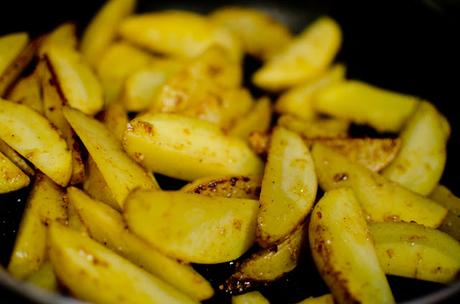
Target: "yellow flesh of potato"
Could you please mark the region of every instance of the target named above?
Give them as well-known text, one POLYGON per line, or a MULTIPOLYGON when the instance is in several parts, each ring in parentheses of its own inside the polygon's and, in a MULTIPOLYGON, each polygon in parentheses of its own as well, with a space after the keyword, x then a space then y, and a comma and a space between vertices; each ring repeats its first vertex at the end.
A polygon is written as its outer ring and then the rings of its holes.
POLYGON ((43 263, 39 269, 26 279, 26 282, 34 285, 43 289, 53 292, 58 292, 58 285, 57 280, 51 264, 48 260, 47 262, 43 263))
POLYGON ((450 132, 447 121, 436 109, 434 106, 427 102, 421 102, 414 114, 409 120, 400 135, 402 142, 401 149, 395 160, 384 170, 383 175, 389 179, 398 183, 413 191, 423 195, 427 195, 432 191, 439 181, 443 172, 446 161, 446 148, 447 142, 450 132))
POLYGON ((127 230, 121 214, 100 202, 93 200, 81 191, 76 188, 68 188, 68 194, 71 205, 73 205, 77 213, 88 230, 92 238, 103 244, 131 261, 135 264, 163 280, 193 298, 200 300, 207 299, 213 295, 213 290, 209 283, 190 266, 179 262, 163 255, 127 230))
POLYGON ((324 17, 319 19, 306 28, 301 34, 290 42, 284 49, 274 56, 260 69, 253 75, 253 82, 258 86, 262 88, 275 91, 297 85, 313 79, 319 76, 330 64, 333 60, 340 47, 342 36, 339 25, 329 17, 324 17))
POLYGON ((351 189, 343 188, 328 191, 313 209, 309 229, 309 238, 313 258, 320 274, 327 284, 338 303, 394 303, 392 293, 384 273, 379 263, 363 212, 351 189))
POLYGON ((158 278, 148 273, 101 245, 87 237, 60 224, 55 223, 50 226, 48 236, 50 243, 50 258, 57 277, 76 297, 88 302, 100 303, 161 304, 165 303, 178 304, 198 303, 158 278))
POLYGON ((328 191, 336 188, 351 187, 353 190, 369 220, 377 222, 388 221, 396 221, 415 222, 430 227, 438 227, 444 219, 448 210, 429 199, 416 194, 389 180, 357 163, 355 163, 339 153, 321 144, 315 144, 312 150, 312 154, 315 164, 320 186, 323 190, 328 191))
POLYGON ((0 153, 4 154, 7 158, 25 173, 29 176, 33 176, 36 174, 35 173, 34 169, 30 167, 28 163, 22 158, 20 154, 19 154, 2 140, 0 138, 0 153))
POLYGON ((3 36, 0 37, 0 75, 2 75, 8 67, 13 63, 16 58, 26 46, 29 40, 28 34, 23 32, 19 33, 15 33, 3 36))
POLYGON ((14 191, 22 188, 26 186, 31 182, 28 176, 2 153, 0 151, 0 193, 5 193, 14 191))
POLYGON ((228 132, 228 134, 233 136, 237 136, 247 141, 251 133, 256 132, 265 132, 269 129, 271 121, 272 112, 270 99, 265 97, 260 99, 254 105, 250 111, 244 116, 238 119, 228 132))
POLYGON ((138 190, 129 195, 125 205, 124 216, 130 230, 162 251, 169 255, 185 261, 206 264, 220 263, 233 260, 239 257, 254 243, 258 202, 254 200, 215 197, 179 192, 153 192, 138 190))
POLYGON ((72 171, 72 164, 71 153, 65 141, 61 135, 51 123, 38 113, 26 106, 12 103, 4 100, 0 100, 0 138, 58 184, 62 186, 66 186, 70 179, 72 171))
POLYGON ((300 137, 296 134, 283 128, 277 128, 273 133, 271 140, 271 144, 268 153, 268 159, 263 178, 260 199, 261 205, 258 216, 258 241, 263 247, 267 247, 288 235, 310 212, 316 197, 317 185, 317 181, 314 164, 309 151, 306 145, 300 137))
POLYGON ((14 102, 28 106, 43 115, 43 101, 41 95, 40 80, 39 76, 38 69, 36 69, 33 74, 23 78, 17 82, 8 95, 7 99, 14 102))
POLYGON ((105 109, 102 115, 102 120, 104 124, 111 133, 121 142, 123 137, 124 132, 129 122, 128 114, 126 108, 120 103, 116 102, 108 105, 105 109))
POLYGON ((127 153, 149 170, 173 177, 185 180, 194 180, 201 177, 221 175, 261 175, 263 168, 263 163, 242 140, 224 135, 218 127, 208 122, 173 114, 160 113, 158 114, 146 114, 137 118, 130 123, 125 133, 123 145, 127 153))
POLYGON ((338 138, 347 137, 348 131, 350 125, 349 121, 341 119, 329 118, 317 118, 309 120, 304 120, 294 116, 288 115, 282 115, 278 120, 278 125, 286 128, 299 134, 304 138, 308 139, 323 138, 338 138))
POLYGON ((121 210, 119 203, 116 200, 104 177, 93 159, 94 158, 89 157, 87 163, 86 170, 87 174, 85 180, 83 184, 83 189, 92 197, 97 200, 101 201, 118 210, 121 210))
POLYGON ((310 297, 305 299, 300 302, 296 303, 299 304, 334 304, 334 299, 332 295, 331 294, 327 294, 319 297, 310 297))
POLYGON ((442 224, 437 228, 444 232, 445 232, 453 237, 459 241, 460 241, 460 199, 453 194, 449 189, 442 185, 438 185, 432 192, 429 197, 442 206, 443 206, 449 210, 447 215, 442 224))
POLYGON ((252 291, 241 295, 236 296, 232 296, 231 303, 234 304, 269 304, 269 302, 260 292, 256 291, 252 291))
POLYGON ((452 282, 456 277, 460 270, 460 245, 455 239, 440 231, 431 228, 427 228, 420 225, 409 223, 376 223, 370 225, 370 229, 379 261, 386 274, 389 274, 418 279, 444 283, 452 282))
POLYGON ((41 57, 47 53, 49 48, 53 45, 58 45, 72 49, 76 49, 78 43, 76 33, 76 28, 75 24, 71 23, 65 23, 55 29, 45 37, 39 49, 39 56, 41 57))

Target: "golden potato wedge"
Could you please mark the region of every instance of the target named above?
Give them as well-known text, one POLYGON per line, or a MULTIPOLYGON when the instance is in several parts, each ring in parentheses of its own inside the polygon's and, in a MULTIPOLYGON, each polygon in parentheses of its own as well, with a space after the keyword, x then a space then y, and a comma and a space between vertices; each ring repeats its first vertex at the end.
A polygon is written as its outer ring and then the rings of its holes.
POLYGON ((27 186, 31 182, 28 176, 2 153, 0 151, 0 194, 15 191, 22 188, 27 186))
POLYGON ((386 131, 393 132, 398 132, 416 108, 418 101, 416 97, 381 89, 360 81, 350 80, 351 81, 339 82, 329 86, 321 90, 316 94, 314 104, 315 109, 319 112, 340 118, 347 119, 359 124, 367 124, 382 132, 386 131))
POLYGON ((282 115, 278 120, 278 125, 286 128, 299 134, 304 138, 308 139, 323 138, 340 138, 347 137, 350 124, 347 120, 331 118, 319 118, 308 120, 304 120, 300 118, 290 115, 282 115))
POLYGON ((82 300, 97 303, 123 303, 156 304, 169 303, 173 304, 198 303, 160 279, 146 272, 88 237, 57 223, 50 225, 48 237, 50 241, 50 258, 56 274, 60 282, 70 290, 73 295, 82 300))
POLYGON ((379 263, 364 215, 358 202, 350 188, 341 188, 326 192, 313 210, 309 227, 309 239, 313 258, 320 274, 325 281, 338 303, 395 303, 392 293, 384 273, 379 263))
POLYGON ((366 215, 367 219, 377 222, 396 221, 414 222, 429 227, 436 228, 441 224, 447 213, 447 209, 437 204, 431 200, 408 190, 403 187, 368 169, 361 165, 350 160, 346 157, 322 144, 315 144, 312 149, 312 153, 320 186, 323 190, 328 191, 337 188, 349 187, 352 188, 366 215))
POLYGON ((43 102, 41 94, 40 79, 39 71, 37 68, 33 73, 19 80, 13 87, 7 96, 7 100, 26 105, 43 115, 43 102))
POLYGON ((89 235, 88 229, 87 228, 84 224, 77 211, 74 205, 75 204, 70 203, 69 200, 68 196, 65 196, 66 201, 68 202, 67 205, 67 213, 68 219, 67 226, 73 230, 85 235, 89 235))
POLYGON ((257 220, 257 231, 258 243, 265 248, 272 245, 285 237, 295 229, 311 211, 316 195, 318 185, 315 171, 315 167, 308 148, 301 138, 295 133, 283 128, 276 128, 272 135, 270 146, 268 153, 268 158, 263 177, 260 198, 260 208, 257 220))
POLYGON ((17 32, 19 33, 14 33, 3 36, 0 37, 0 75, 2 75, 5 71, 14 61, 20 54, 26 46, 29 41, 29 37, 27 33, 23 32, 17 32))
POLYGON ((265 132, 252 132, 249 136, 248 140, 248 144, 250 147, 256 154, 266 156, 268 149, 270 138, 270 134, 269 134, 265 132))
POLYGON ((241 295, 233 296, 232 295, 231 302, 233 304, 269 304, 269 302, 260 292, 256 291, 252 291, 241 295))
POLYGON ((337 64, 330 68, 316 79, 296 86, 286 91, 280 96, 275 105, 275 111, 282 114, 292 115, 307 120, 316 118, 317 114, 314 103, 315 94, 321 89, 335 83, 343 81, 345 77, 346 70, 345 66, 341 64, 337 64))
POLYGON ((41 72, 41 86, 43 101, 44 116, 56 127, 57 127, 66 141, 72 155, 72 174, 70 180, 70 184, 74 185, 82 182, 85 176, 85 168, 81 153, 81 149, 80 145, 76 140, 76 136, 63 114, 62 109, 66 105, 66 101, 60 93, 58 85, 58 80, 52 72, 52 68, 47 56, 45 56, 39 64, 41 72))
POLYGON ((122 209, 124 201, 129 192, 135 188, 152 189, 159 189, 158 185, 154 177, 133 161, 123 150, 121 145, 104 125, 100 122, 88 116, 77 110, 65 107, 63 110, 64 115, 87 149, 91 157, 92 157, 105 180, 120 208, 122 209))
POLYGON ((422 195, 428 195, 437 185, 442 175, 447 158, 446 147, 450 132, 450 128, 446 118, 439 113, 434 106, 427 102, 421 102, 414 113, 409 119, 402 131, 400 135, 402 142, 401 149, 392 163, 383 171, 383 175, 387 178, 400 184, 409 189, 422 195))
POLYGON ((300 35, 295 38, 280 52, 274 56, 260 69, 253 76, 252 81, 258 86, 265 89, 275 91, 287 88, 312 80, 317 77, 330 65, 339 49, 341 44, 342 36, 340 27, 334 20, 328 17, 322 17, 317 20, 306 28, 300 35))
POLYGON ((219 197, 238 198, 259 200, 261 181, 259 176, 226 176, 224 177, 206 177, 198 179, 184 186, 181 191, 189 193, 194 193, 214 197, 219 197))
POLYGON ((163 113, 156 114, 145 114, 131 121, 125 133, 123 145, 127 153, 149 170, 173 177, 190 181, 202 177, 224 175, 261 175, 263 168, 262 162, 241 139, 225 136, 219 128, 213 124, 208 122, 175 114, 163 113))
POLYGON ((460 270, 460 244, 454 239, 448 235, 438 230, 411 223, 374 223, 369 226, 372 237, 375 245, 375 249, 381 265, 386 274, 394 275, 436 282, 445 283, 453 281, 457 276, 460 270))
POLYGON ((118 140, 121 142, 123 137, 124 132, 129 122, 129 119, 127 111, 123 104, 118 102, 115 102, 108 105, 107 106, 102 114, 101 120, 107 128, 116 138, 118 140))
POLYGON ((442 185, 438 185, 429 196, 433 200, 442 206, 448 209, 447 215, 443 222, 438 228, 440 230, 448 234, 456 239, 460 242, 460 199, 452 193, 449 189, 442 185))
POLYGON ((101 201, 118 210, 121 210, 119 203, 118 203, 103 176, 92 157, 89 157, 87 162, 86 171, 86 177, 83 183, 83 188, 90 196, 99 201, 101 201))
POLYGON ((114 40, 116 36, 117 28, 124 18, 125 18, 134 12, 136 4, 136 0, 110 0, 105 3, 94 17, 86 28, 81 41, 80 49, 85 59, 95 67, 100 60, 103 53, 108 47, 110 43, 114 40))
POLYGON ((92 199, 79 189, 71 187, 67 191, 70 203, 75 209, 84 224, 87 228, 92 238, 123 256, 138 266, 144 269, 193 298, 199 300, 207 299, 213 295, 213 290, 209 283, 190 266, 179 262, 165 256, 126 229, 122 215, 105 204, 92 199))
POLYGON ((316 297, 310 297, 303 300, 297 303, 298 304, 334 304, 334 299, 332 295, 331 294, 327 294, 322 296, 316 297))
POLYGON ((135 44, 148 48, 153 51, 168 55, 189 58, 194 57, 200 54, 209 47, 213 45, 218 45, 226 49, 233 60, 238 61, 241 57, 241 47, 237 38, 224 28, 212 22, 205 17, 195 13, 187 11, 164 11, 131 16, 122 21, 118 30, 121 37, 135 44))
POLYGON ((76 25, 73 23, 64 23, 56 28, 44 38, 39 48, 38 53, 41 58, 48 52, 50 45, 58 45, 72 49, 76 49, 77 47, 76 25))
POLYGON ((100 82, 93 71, 76 50, 57 44, 50 44, 47 49, 46 56, 49 61, 49 67, 52 73, 56 75, 58 87, 62 96, 70 106, 81 111, 86 114, 93 115, 100 111, 104 104, 103 94, 100 82))
POLYGON ((72 171, 72 164, 71 153, 65 141, 61 135, 51 123, 38 113, 26 106, 5 101, 0 99, 0 138, 10 146, 33 164, 56 183, 62 186, 66 186, 70 179, 72 171))
POLYGON ((26 281, 27 282, 43 289, 53 292, 58 292, 58 283, 51 264, 48 260, 42 264, 39 269, 27 278, 26 281))
POLYGON ((34 170, 16 151, 9 146, 2 140, 0 138, 0 153, 4 154, 5 156, 26 174, 31 177, 35 175, 35 171, 34 170))
POLYGON ((309 145, 313 145, 315 143, 320 143, 329 147, 345 156, 355 163, 358 163, 375 172, 378 172, 390 164, 396 156, 400 149, 401 145, 401 141, 398 139, 382 138, 384 139, 376 138, 318 138, 314 139, 308 139, 306 140, 309 145))
POLYGON ((7 269, 13 277, 20 279, 24 279, 36 271, 38 271, 42 264, 47 259, 46 247, 48 243, 46 233, 46 227, 53 222, 58 221, 66 222, 67 218, 65 202, 63 198, 63 191, 47 177, 41 174, 37 174, 35 182, 30 195, 28 199, 27 204, 20 226, 11 258, 7 269))
POLYGON ((271 118, 272 112, 270 99, 267 97, 263 97, 258 100, 247 114, 237 120, 233 125, 228 132, 229 135, 236 136, 241 138, 247 140, 252 132, 265 132, 269 129, 271 122, 271 118))
POLYGON ((210 16, 211 20, 220 25, 226 28, 231 32, 240 40, 243 51, 253 56, 266 60, 270 58, 284 48, 292 39, 292 35, 287 27, 276 20, 269 15, 260 10, 243 7, 224 7, 213 12, 210 16))
POLYGON ((162 251, 171 256, 189 262, 209 264, 231 261, 239 257, 254 243, 258 202, 254 200, 215 197, 179 192, 171 192, 135 190, 128 197, 125 204, 124 217, 130 230, 162 251))

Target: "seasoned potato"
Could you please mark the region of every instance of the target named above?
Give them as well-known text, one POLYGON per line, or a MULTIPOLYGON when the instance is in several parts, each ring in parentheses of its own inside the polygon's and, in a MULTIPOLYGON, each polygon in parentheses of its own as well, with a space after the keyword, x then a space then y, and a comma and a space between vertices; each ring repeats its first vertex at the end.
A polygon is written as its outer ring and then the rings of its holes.
POLYGON ((185 180, 194 180, 201 177, 221 175, 261 175, 263 168, 263 163, 249 148, 241 139, 225 136, 218 127, 211 123, 174 114, 159 113, 157 114, 145 114, 131 121, 125 133, 123 145, 127 153, 149 170, 169 176, 185 180))
POLYGON ((446 119, 438 112, 434 106, 427 102, 421 102, 413 115, 408 121, 401 133, 400 137, 402 141, 401 149, 393 162, 383 171, 383 175, 389 179, 398 183, 413 191, 423 195, 428 195, 435 187, 438 183, 444 170, 446 159, 446 147, 450 132, 450 128, 446 119))
POLYGON ((23 50, 26 46, 29 40, 28 34, 24 32, 20 32, 18 33, 14 33, 10 34, 0 37, 0 75, 2 75, 9 66, 10 66, 23 50))
POLYGON ((322 17, 310 25, 298 36, 294 39, 281 51, 267 61, 263 67, 254 74, 252 80, 258 86, 265 89, 275 91, 297 85, 312 80, 320 75, 330 64, 333 60, 341 44, 342 36, 340 27, 333 19, 326 17, 322 17))
POLYGON ((121 303, 158 304, 169 303, 173 304, 198 303, 158 278, 148 273, 89 238, 58 223, 53 223, 50 228, 48 236, 50 243, 50 258, 57 277, 75 296, 85 301, 97 303, 121 303))
POLYGON ((308 139, 323 138, 340 138, 347 137, 348 130, 350 125, 349 121, 341 119, 329 118, 317 118, 309 120, 304 120, 300 118, 290 115, 282 115, 278 120, 278 125, 286 128, 299 134, 304 138, 308 139))
POLYGON ((305 299, 300 302, 296 303, 299 304, 334 304, 334 299, 331 294, 327 294, 319 297, 310 297, 305 299))
POLYGON ((87 161, 86 172, 87 172, 86 177, 83 183, 83 188, 89 195, 95 199, 103 202, 114 208, 114 209, 121 210, 120 206, 110 188, 104 178, 104 177, 92 157, 89 157, 87 161))
POLYGON ((268 153, 268 158, 263 177, 260 198, 260 208, 257 221, 258 242, 263 247, 268 247, 275 243, 289 234, 301 223, 311 210, 315 199, 318 185, 315 171, 315 167, 308 148, 301 138, 296 134, 283 128, 276 128, 272 135, 270 147, 268 153))
POLYGON ((39 69, 37 67, 34 72, 28 76, 24 77, 17 82, 11 90, 7 97, 7 100, 11 101, 28 106, 43 115, 43 102, 41 94, 40 77, 39 69))
POLYGON ((416 108, 418 101, 415 97, 385 90, 376 87, 359 81, 349 80, 351 81, 339 82, 329 86, 319 91, 316 95, 314 103, 315 109, 319 112, 343 119, 351 120, 356 123, 367 124, 382 132, 386 131, 393 132, 398 132, 416 108))
POLYGON ((4 154, 8 159, 30 177, 35 175, 35 172, 33 168, 29 166, 29 164, 14 150, 9 146, 2 140, 0 138, 0 153, 4 154))
POLYGON ((236 296, 232 296, 231 304, 269 304, 269 302, 260 292, 256 291, 252 291, 241 295, 236 296))
POLYGON ((230 261, 240 257, 254 242, 258 202, 254 200, 215 197, 179 192, 171 192, 136 190, 129 195, 125 203, 124 216, 130 230, 162 251, 169 255, 188 262, 207 264, 220 263, 230 261))
POLYGON ((442 206, 448 209, 447 215, 442 224, 437 228, 440 230, 450 235, 459 241, 460 241, 460 199, 452 193, 449 189, 442 185, 438 185, 429 196, 429 197, 442 206))
POLYGON ((434 229, 411 223, 376 223, 370 225, 370 229, 380 263, 386 274, 396 275, 406 277, 444 283, 452 282, 457 276, 460 270, 460 245, 456 240, 444 233, 434 229))
POLYGON ((14 191, 22 188, 26 186, 31 182, 28 176, 2 153, 0 151, 0 194, 14 191))
POLYGON ((40 57, 44 56, 48 52, 48 48, 52 45, 59 45, 65 47, 71 48, 72 49, 76 49, 78 43, 76 33, 76 28, 75 24, 71 23, 64 23, 55 29, 44 38, 41 44, 38 52, 40 57))
POLYGON ((107 106, 102 114, 102 120, 104 124, 111 133, 121 142, 123 137, 124 132, 129 122, 128 114, 126 109, 122 103, 116 102, 108 105, 107 106))
POLYGON ((58 283, 51 264, 49 260, 41 265, 39 269, 26 279, 26 282, 30 283, 36 286, 49 291, 54 292, 58 292, 58 283))
POLYGON ((55 182, 62 186, 66 186, 70 179, 72 171, 72 164, 71 153, 65 141, 61 135, 51 123, 38 113, 26 106, 9 102, 4 100, 0 100, 0 138, 4 141, 11 147, 27 159, 55 182))
POLYGON ((309 227, 309 239, 313 258, 320 274, 330 289, 332 294, 338 303, 395 303, 386 278, 378 260, 365 218, 360 206, 351 189, 342 188, 329 191, 322 197, 313 210, 309 227))
POLYGON ((323 190, 328 191, 337 188, 349 187, 352 188, 368 219, 375 222, 390 221, 398 221, 413 222, 430 227, 438 227, 444 219, 448 210, 429 199, 416 194, 372 171, 357 163, 355 163, 339 153, 321 144, 315 144, 312 149, 312 153, 320 186, 323 190))
POLYGON ((252 108, 247 114, 237 120, 227 133, 233 136, 237 136, 247 141, 251 133, 256 132, 265 132, 270 128, 271 118, 272 112, 270 99, 266 97, 263 97, 256 102, 252 108))

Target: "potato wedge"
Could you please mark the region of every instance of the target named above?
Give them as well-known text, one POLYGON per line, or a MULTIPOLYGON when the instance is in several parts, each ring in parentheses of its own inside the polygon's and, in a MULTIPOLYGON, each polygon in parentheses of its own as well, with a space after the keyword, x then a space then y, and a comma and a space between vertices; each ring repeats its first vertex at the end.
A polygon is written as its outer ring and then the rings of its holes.
POLYGON ((125 18, 134 12, 137 0, 110 0, 105 3, 94 17, 86 28, 81 41, 80 49, 85 59, 95 67, 100 60, 103 53, 108 47, 111 42, 115 39, 117 28, 124 18, 125 18))
POLYGON ((230 261, 240 257, 254 242, 258 202, 254 200, 215 197, 179 192, 171 192, 136 190, 129 195, 125 203, 124 216, 130 230, 162 251, 169 255, 188 262, 207 264, 220 263, 230 261))
POLYGON ((232 296, 231 303, 234 304, 269 304, 269 302, 260 292, 256 291, 252 291, 241 295, 236 296, 232 296))
POLYGON ((152 55, 127 43, 122 41, 123 42, 116 42, 107 47, 107 48, 101 56, 101 59, 97 61, 96 70, 102 84, 106 104, 109 104, 118 100, 121 95, 125 81, 129 75, 149 65, 154 59, 152 55))
POLYGON ((66 201, 68 202, 67 205, 67 211, 68 221, 67 226, 73 230, 85 235, 89 235, 88 229, 87 228, 84 224, 77 211, 75 207, 72 203, 69 202, 69 200, 68 196, 65 196, 66 201))
POLYGON ((327 294, 322 296, 316 297, 310 297, 303 300, 297 303, 298 304, 334 304, 334 299, 332 295, 331 294, 327 294))
POLYGON ((38 113, 26 106, 5 101, 0 99, 0 138, 10 146, 33 164, 56 183, 62 186, 66 186, 70 179, 72 171, 72 164, 71 153, 65 141, 61 135, 51 123, 38 113))
POLYGON ((317 78, 304 84, 298 85, 286 91, 280 96, 275 105, 275 111, 282 114, 292 115, 307 120, 316 118, 317 114, 314 104, 315 94, 321 89, 335 83, 343 81, 345 77, 346 70, 345 66, 341 64, 337 64, 330 68, 317 78))
POLYGON ((123 220, 122 215, 108 206, 100 202, 93 200, 80 190, 72 187, 67 190, 70 203, 75 208, 77 213, 88 230, 92 238, 123 256, 135 264, 175 287, 179 290, 193 298, 199 300, 207 299, 213 295, 213 290, 210 284, 190 266, 179 262, 165 256, 126 229, 126 225, 123 220))
POLYGON ((47 49, 46 55, 49 61, 49 66, 52 73, 56 75, 58 87, 62 96, 70 106, 81 111, 86 114, 93 115, 100 111, 104 104, 103 94, 100 82, 93 71, 76 50, 57 44, 51 44, 47 49))
POLYGON ((367 124, 373 127, 380 132, 396 132, 400 131, 404 124, 417 107, 418 101, 416 97, 381 89, 360 81, 350 80, 351 81, 340 82, 327 87, 319 91, 316 95, 314 103, 314 107, 318 112, 345 119, 361 124, 367 124))
POLYGON ((123 104, 118 102, 108 104, 103 113, 102 114, 101 120, 107 128, 116 138, 118 140, 121 142, 123 137, 124 132, 129 122, 129 119, 127 111, 123 104))
POLYGON ((30 177, 34 176, 35 175, 35 171, 34 170, 16 151, 9 146, 2 140, 0 138, 0 153, 4 154, 7 158, 25 173, 30 177))
POLYGON ((58 283, 51 264, 49 261, 43 263, 39 269, 26 279, 26 282, 51 292, 58 292, 58 283))
POLYGON ((350 124, 347 120, 331 118, 319 118, 308 120, 304 120, 300 118, 290 115, 282 115, 278 120, 278 125, 286 128, 299 134, 304 138, 308 139, 323 138, 340 138, 347 137, 350 124))
POLYGON ((315 144, 312 149, 312 153, 320 186, 323 190, 328 191, 337 188, 348 187, 352 188, 368 219, 375 222, 396 221, 414 222, 429 227, 436 228, 441 224, 447 213, 447 209, 424 197, 416 194, 372 171, 357 163, 355 163, 339 153, 321 144, 315 144))
POLYGON ((48 52, 50 45, 58 45, 63 47, 67 47, 71 49, 76 49, 78 44, 76 32, 76 25, 73 23, 64 23, 56 28, 44 38, 40 46, 38 53, 41 58, 48 52))
POLYGON ((375 172, 378 172, 390 164, 396 156, 400 149, 401 145, 401 141, 398 139, 382 138, 384 139, 376 138, 319 138, 315 139, 308 139, 307 142, 310 146, 316 143, 320 143, 329 147, 345 156, 353 162, 358 163, 375 172))
POLYGON ((247 114, 237 120, 228 132, 229 135, 236 136, 241 138, 247 140, 252 132, 265 132, 269 129, 271 122, 271 118, 272 112, 270 98, 264 97, 258 100, 247 114))
POLYGON ((294 39, 280 52, 274 56, 260 69, 253 76, 252 81, 259 87, 269 90, 276 91, 298 85, 311 80, 317 77, 330 65, 339 49, 341 44, 342 36, 340 27, 334 20, 328 17, 322 17, 317 20, 306 28, 301 34, 294 39))
POLYGON ((358 202, 350 188, 341 188, 326 192, 313 210, 309 227, 309 239, 313 258, 320 274, 330 289, 332 294, 338 303, 395 303, 392 293, 384 273, 379 263, 364 215, 358 202))
POLYGON ((184 186, 181 190, 183 192, 199 194, 214 197, 241 198, 258 200, 260 195, 261 179, 257 176, 226 176, 224 177, 206 177, 198 179, 184 186))
POLYGON ((158 185, 152 175, 147 172, 126 155, 120 144, 105 126, 100 122, 92 118, 85 115, 80 111, 69 108, 64 108, 63 112, 66 118, 85 146, 92 157, 119 205, 122 210, 123 204, 126 197, 130 191, 136 188, 151 189, 159 189, 158 185))
POLYGON ((86 177, 83 183, 83 188, 90 196, 99 201, 101 201, 118 210, 121 210, 119 203, 118 203, 103 176, 92 157, 89 157, 87 162, 86 171, 87 172, 86 177))
POLYGON ((253 151, 258 155, 266 156, 266 154, 268 150, 270 138, 271 135, 265 132, 252 132, 249 136, 248 140, 248 144, 253 151))
POLYGON ((2 153, 0 151, 0 194, 15 191, 22 188, 27 186, 31 182, 28 176, 2 153))
POLYGON ((416 111, 409 119, 400 135, 402 142, 401 149, 393 162, 383 171, 383 175, 387 178, 400 184, 409 189, 422 195, 429 195, 438 183, 442 175, 447 158, 446 147, 450 132, 450 128, 446 118, 439 113, 434 106, 427 102, 421 102, 418 106, 416 111))
POLYGON ((157 114, 145 114, 131 121, 125 133, 123 145, 127 153, 149 170, 173 177, 189 181, 208 176, 229 175, 261 175, 263 168, 263 163, 249 148, 242 140, 225 136, 218 127, 208 122, 196 119, 168 113, 159 113, 157 114))
POLYGON ((243 51, 255 57, 267 60, 284 48, 292 39, 292 35, 287 27, 276 20, 261 10, 239 7, 224 7, 213 12, 210 16, 211 20, 232 32, 240 41, 242 46, 243 51))
POLYGON ((48 178, 41 174, 37 174, 35 182, 30 195, 28 199, 26 208, 20 226, 11 258, 7 269, 13 277, 20 279, 25 279, 39 269, 47 257, 46 248, 48 243, 46 233, 46 227, 53 222, 60 221, 65 222, 67 218, 65 202, 63 198, 64 193, 60 188, 48 178))
POLYGON ((140 303, 145 304, 150 303, 154 304, 171 303, 183 304, 188 303, 198 303, 155 276, 148 273, 89 238, 58 223, 53 223, 49 229, 48 237, 50 241, 50 258, 56 274, 61 283, 73 293, 76 297, 86 301, 97 303, 140 303))
POLYGON ((263 177, 260 198, 260 208, 257 220, 257 230, 258 242, 262 247, 267 248, 285 237, 295 229, 304 219, 310 212, 316 197, 317 187, 318 187, 314 164, 307 146, 299 136, 295 133, 283 128, 276 128, 272 135, 270 147, 268 153, 268 159, 263 177))
POLYGON ((33 73, 19 80, 13 87, 7 96, 7 100, 12 101, 16 103, 23 104, 28 106, 43 115, 43 102, 41 94, 42 94, 40 84, 40 76, 39 71, 37 68, 33 73))
POLYGON ((19 33, 14 33, 3 36, 0 37, 0 75, 2 75, 6 70, 14 61, 20 54, 26 46, 29 41, 29 37, 27 33, 23 32, 17 32, 19 33))
POLYGON ((460 199, 452 193, 449 189, 442 185, 438 185, 428 197, 433 200, 442 206, 448 209, 447 215, 443 222, 438 228, 440 230, 450 235, 459 241, 460 241, 460 199))
POLYGON ((394 275, 436 282, 445 283, 452 282, 457 276, 460 271, 460 244, 454 239, 448 235, 440 231, 415 224, 409 223, 374 223, 369 226, 379 260, 382 267, 386 274, 394 275))
POLYGON ((213 45, 218 45, 226 49, 226 50, 234 61, 239 61, 242 55, 239 41, 226 29, 215 24, 205 17, 192 12, 180 11, 164 11, 137 15, 126 18, 120 25, 119 30, 121 37, 135 44, 148 48, 153 51, 167 55, 190 58, 200 54, 209 47, 213 45))

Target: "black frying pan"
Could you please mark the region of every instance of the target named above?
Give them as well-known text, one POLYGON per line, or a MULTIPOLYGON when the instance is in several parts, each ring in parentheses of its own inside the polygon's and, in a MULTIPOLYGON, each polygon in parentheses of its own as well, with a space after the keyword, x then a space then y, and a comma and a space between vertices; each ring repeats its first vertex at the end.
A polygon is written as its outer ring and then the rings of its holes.
MULTIPOLYGON (((441 182, 460 195, 460 187, 457 183, 460 162, 457 158, 460 150, 460 123, 456 111, 460 95, 458 74, 460 70, 460 48, 456 42, 460 36, 460 2, 453 0, 345 1, 321 0, 315 1, 273 0, 209 1, 159 1, 139 0, 138 11, 148 11, 169 8, 178 8, 206 12, 223 5, 236 4, 256 7, 267 11, 290 26, 294 31, 298 31, 319 15, 328 14, 335 18, 342 27, 344 34, 344 43, 337 60, 347 64, 349 78, 360 79, 382 87, 419 96, 433 102, 448 118, 453 129, 448 148, 448 162, 441 182)), ((103 2, 102 0, 92 1, 39 1, 3 0, 0 4, 0 34, 23 30, 35 35, 47 32, 60 23, 69 20, 76 21, 81 29, 103 2)), ((294 303, 308 296, 318 296, 328 292, 307 253, 298 268, 284 278, 268 286, 260 286, 259 290, 274 303, 294 303)), ((417 303, 460 302, 460 280, 449 286, 389 276, 389 281, 397 301, 410 301, 417 303)), ((0 264, 7 265, 28 191, 24 191, 0 196, 0 264)), ((70 303, 75 301, 63 297, 50 295, 15 281, 0 269, 0 303, 70 303)), ((234 264, 228 264, 196 268, 216 286, 233 271, 234 264)), ((220 294, 207 303, 227 303, 230 297, 220 294)), ((174 188, 177 184, 167 179, 159 179, 163 187, 174 188)))

